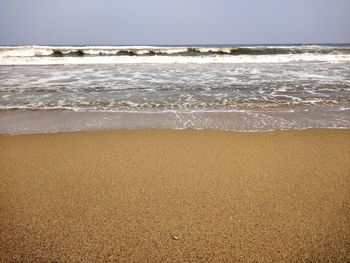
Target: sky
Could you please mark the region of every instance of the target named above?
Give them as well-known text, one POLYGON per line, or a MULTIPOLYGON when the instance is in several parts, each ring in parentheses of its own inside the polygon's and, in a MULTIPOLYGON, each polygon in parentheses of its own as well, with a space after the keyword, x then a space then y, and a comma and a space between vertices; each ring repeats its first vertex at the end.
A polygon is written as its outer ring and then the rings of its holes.
POLYGON ((313 43, 350 43, 350 0, 0 0, 0 45, 25 44, 76 45, 143 45, 147 44, 160 45, 205 44, 250 44, 313 43))

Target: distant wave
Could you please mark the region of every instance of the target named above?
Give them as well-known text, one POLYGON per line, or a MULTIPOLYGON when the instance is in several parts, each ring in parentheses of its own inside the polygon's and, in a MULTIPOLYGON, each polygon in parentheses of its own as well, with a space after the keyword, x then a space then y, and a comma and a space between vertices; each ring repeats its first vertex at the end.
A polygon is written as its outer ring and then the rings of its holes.
POLYGON ((309 45, 302 46, 244 46, 232 47, 228 46, 222 47, 195 47, 169 47, 147 46, 116 46, 112 47, 104 46, 22 46, 12 46, 0 47, 0 57, 9 57, 14 56, 18 57, 43 56, 66 57, 87 56, 153 56, 157 55, 164 56, 195 56, 218 55, 268 55, 291 54, 350 54, 350 46, 331 46, 309 45))
POLYGON ((41 65, 64 64, 87 64, 132 63, 252 63, 302 61, 339 61, 348 61, 350 58, 350 45, 301 45, 299 46, 193 46, 173 47, 151 46, 4 46, 0 47, 0 65, 41 65))
MULTIPOLYGON (((129 49, 121 49, 97 50, 99 49, 87 50, 78 49, 68 50, 54 49, 49 56, 54 56, 58 57, 71 56, 157 56, 197 56, 220 55, 268 55, 291 54, 350 54, 350 49, 343 49, 321 48, 299 48, 267 47, 246 47, 224 48, 203 48, 189 47, 187 48, 182 48, 154 49, 156 48, 148 49, 137 49, 133 48, 129 49)), ((37 56, 46 56, 38 54, 37 56)))

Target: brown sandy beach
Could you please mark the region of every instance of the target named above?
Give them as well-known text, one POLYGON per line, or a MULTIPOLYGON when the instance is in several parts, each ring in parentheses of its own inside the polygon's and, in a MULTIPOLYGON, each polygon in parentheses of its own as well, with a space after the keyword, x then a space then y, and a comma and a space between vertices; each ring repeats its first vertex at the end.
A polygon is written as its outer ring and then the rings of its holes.
POLYGON ((338 130, 314 130, 253 133, 243 133, 205 130, 126 130, 7 136, 0 136, 0 257, 2 262, 233 262, 330 262, 350 262, 350 129, 338 130))

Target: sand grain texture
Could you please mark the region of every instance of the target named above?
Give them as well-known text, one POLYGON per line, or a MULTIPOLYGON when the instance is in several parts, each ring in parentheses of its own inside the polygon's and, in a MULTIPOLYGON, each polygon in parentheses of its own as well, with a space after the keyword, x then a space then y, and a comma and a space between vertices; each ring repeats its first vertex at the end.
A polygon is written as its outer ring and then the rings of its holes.
POLYGON ((350 262, 350 129, 340 130, 314 130, 256 133, 242 133, 218 131, 168 130, 126 130, 99 132, 81 132, 34 135, 0 136, 0 257, 2 262, 185 262, 257 262, 350 262))

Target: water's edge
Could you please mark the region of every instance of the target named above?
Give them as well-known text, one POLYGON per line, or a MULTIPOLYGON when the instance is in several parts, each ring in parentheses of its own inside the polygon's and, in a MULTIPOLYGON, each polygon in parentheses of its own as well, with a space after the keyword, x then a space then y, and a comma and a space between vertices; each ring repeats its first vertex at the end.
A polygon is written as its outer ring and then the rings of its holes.
POLYGON ((191 112, 164 111, 162 112, 79 112, 60 110, 30 110, 0 111, 0 134, 20 134, 43 133, 78 131, 108 130, 117 129, 212 129, 245 132, 284 130, 296 130, 312 128, 350 128, 350 109, 345 109, 340 114, 337 108, 337 115, 342 114, 344 118, 338 119, 331 118, 335 113, 329 108, 313 107, 315 108, 308 108, 277 110, 232 111, 191 112))

